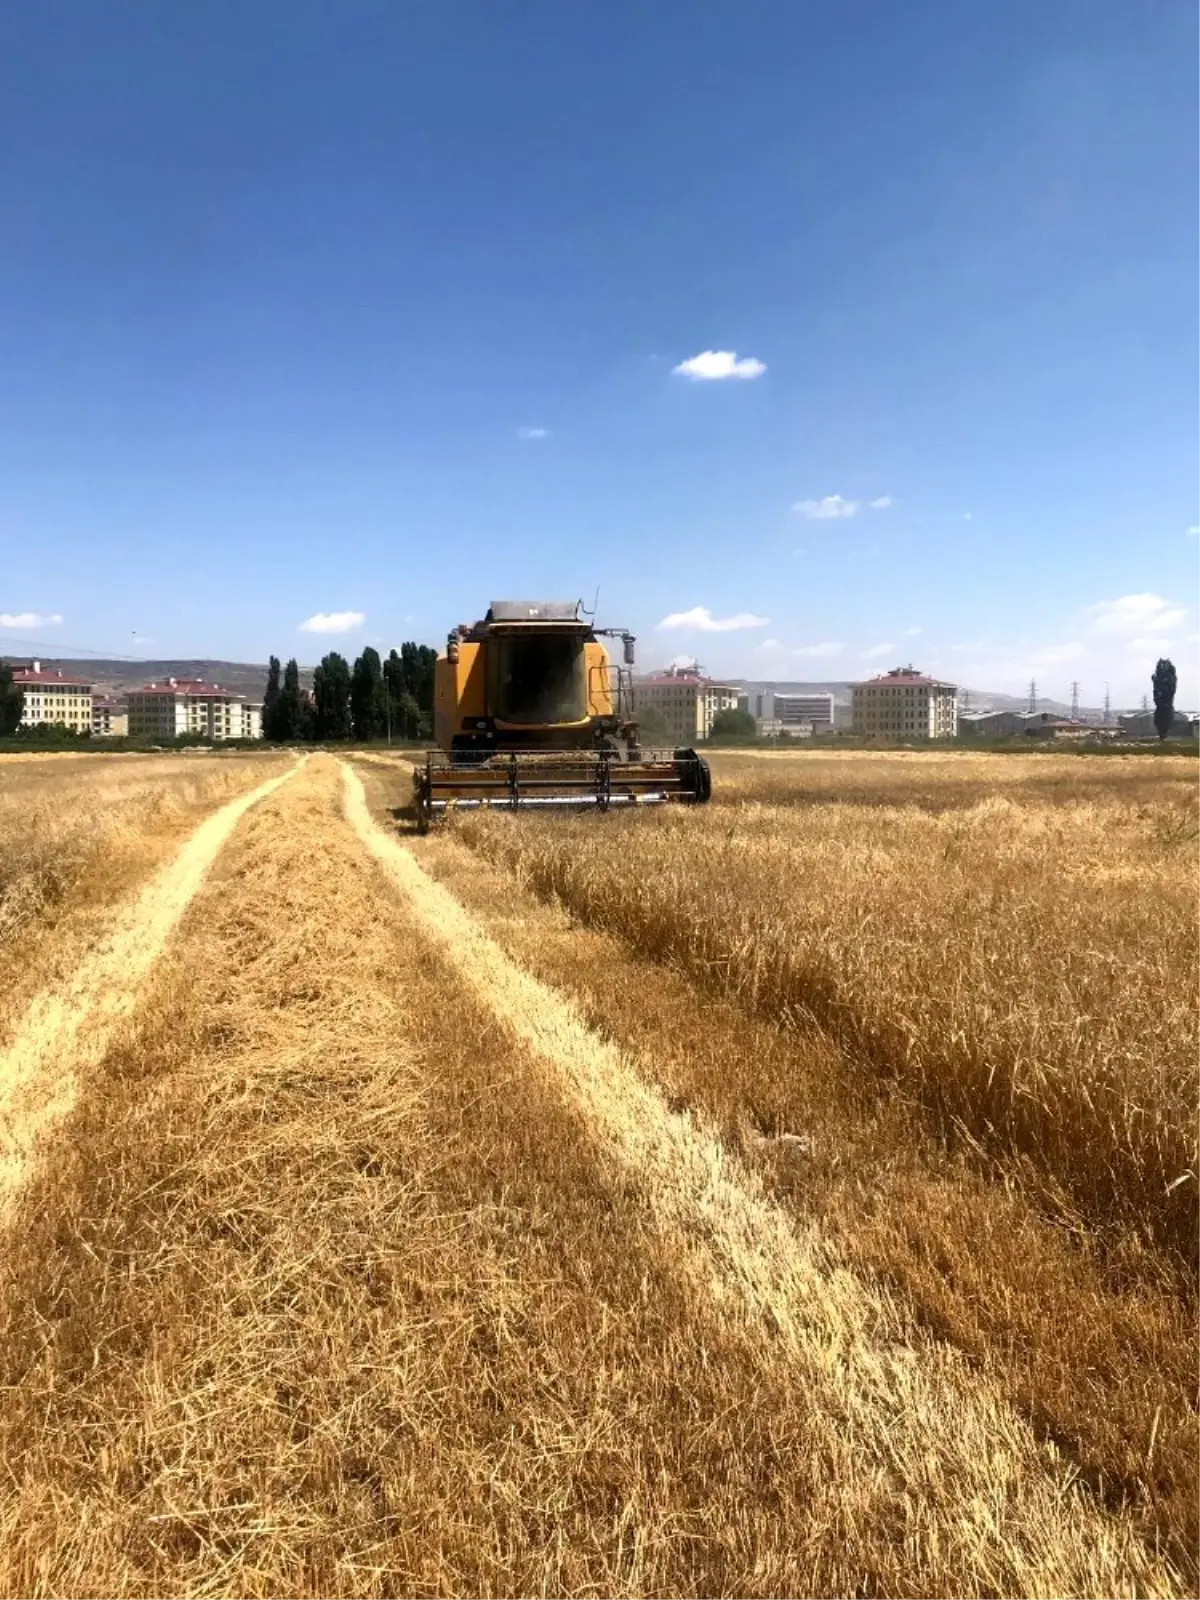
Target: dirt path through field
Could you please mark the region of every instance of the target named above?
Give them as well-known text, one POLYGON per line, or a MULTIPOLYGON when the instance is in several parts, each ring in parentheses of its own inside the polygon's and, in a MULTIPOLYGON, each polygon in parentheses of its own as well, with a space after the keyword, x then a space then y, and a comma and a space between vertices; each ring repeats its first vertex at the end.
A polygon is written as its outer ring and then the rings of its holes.
POLYGON ((224 844, 244 813, 280 786, 297 769, 293 768, 224 805, 199 825, 176 855, 138 895, 116 911, 103 942, 77 966, 66 981, 40 992, 30 1005, 0 1059, 0 1214, 25 1177, 39 1139, 48 1127, 68 1112, 74 1101, 79 1073, 102 1058, 119 1024, 132 1012, 147 975, 224 844))
POLYGON ((887 1297, 844 1269, 816 1230, 795 1224, 765 1196, 759 1182, 697 1119, 673 1112, 621 1052, 589 1029, 571 1004, 514 963, 449 893, 426 874, 403 843, 374 824, 358 774, 343 768, 346 813, 359 837, 398 885, 417 924, 448 959, 469 990, 541 1062, 587 1119, 599 1144, 642 1198, 683 1273, 718 1306, 756 1331, 774 1361, 783 1351, 786 1366, 842 1433, 850 1470, 878 1470, 883 1445, 887 1467, 915 1498, 954 1502, 955 1514, 942 1526, 955 1547, 948 1564, 990 1573, 998 1591, 1030 1593, 1173 1592, 1174 1577, 1140 1545, 1125 1518, 1106 1516, 1079 1490, 1052 1451, 1041 1446, 1008 1404, 952 1350, 916 1336, 887 1297))

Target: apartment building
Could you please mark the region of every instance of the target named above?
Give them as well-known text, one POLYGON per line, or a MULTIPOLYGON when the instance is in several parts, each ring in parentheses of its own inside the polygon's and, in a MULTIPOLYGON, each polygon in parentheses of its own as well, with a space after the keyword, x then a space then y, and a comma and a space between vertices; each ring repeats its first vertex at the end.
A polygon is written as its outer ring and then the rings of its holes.
POLYGON ((957 686, 930 678, 909 665, 895 668, 872 679, 852 685, 854 733, 868 736, 902 739, 935 739, 956 737, 958 724, 957 686))
POLYGON ((170 740, 184 734, 197 735, 214 742, 231 739, 261 739, 261 705, 247 701, 240 695, 219 685, 196 679, 168 678, 164 684, 153 683, 128 693, 128 731, 131 736, 170 740))
POLYGON ((103 737, 122 737, 128 734, 128 714, 124 703, 112 697, 94 696, 92 706, 92 736, 103 737))
POLYGON ((20 726, 25 727, 39 725, 62 726, 76 733, 91 733, 92 726, 93 684, 84 678, 64 675, 60 670, 43 670, 41 662, 35 659, 26 666, 13 668, 13 683, 24 691, 24 704, 20 726))
POLYGON ((834 716, 834 699, 831 693, 800 694, 775 691, 772 696, 773 717, 780 732, 787 733, 808 730, 814 735, 832 732, 834 716))
POLYGON ((688 745, 709 736, 714 718, 722 710, 737 710, 742 691, 735 687, 717 683, 693 669, 672 668, 636 681, 634 685, 635 715, 651 709, 665 721, 670 740, 676 745, 688 745))

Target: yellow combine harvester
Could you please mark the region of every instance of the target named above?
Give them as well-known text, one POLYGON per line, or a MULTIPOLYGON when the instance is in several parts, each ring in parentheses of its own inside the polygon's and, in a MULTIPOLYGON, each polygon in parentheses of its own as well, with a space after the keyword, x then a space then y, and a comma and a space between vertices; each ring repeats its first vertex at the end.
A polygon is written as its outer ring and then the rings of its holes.
POLYGON ((438 750, 429 752, 415 779, 415 805, 420 830, 452 809, 596 808, 706 802, 711 794, 709 765, 692 749, 645 753, 639 746, 633 700, 634 636, 622 629, 595 629, 576 602, 494 601, 483 620, 453 629, 435 668, 434 732, 438 750), (613 666, 601 637, 621 639, 624 665, 613 666))

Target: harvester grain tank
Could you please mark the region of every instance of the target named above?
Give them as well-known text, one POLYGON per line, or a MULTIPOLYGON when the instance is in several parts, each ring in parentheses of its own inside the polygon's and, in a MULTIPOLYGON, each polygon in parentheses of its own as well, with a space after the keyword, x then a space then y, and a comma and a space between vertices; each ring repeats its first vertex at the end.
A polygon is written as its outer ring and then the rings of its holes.
POLYGON ((437 749, 428 753, 415 778, 415 805, 421 830, 452 809, 608 808, 706 802, 711 794, 709 765, 692 748, 654 753, 640 749, 633 697, 634 636, 624 629, 597 629, 577 602, 493 601, 483 620, 453 629, 435 667, 434 733, 437 749), (622 663, 611 662, 603 638, 621 640, 622 663))

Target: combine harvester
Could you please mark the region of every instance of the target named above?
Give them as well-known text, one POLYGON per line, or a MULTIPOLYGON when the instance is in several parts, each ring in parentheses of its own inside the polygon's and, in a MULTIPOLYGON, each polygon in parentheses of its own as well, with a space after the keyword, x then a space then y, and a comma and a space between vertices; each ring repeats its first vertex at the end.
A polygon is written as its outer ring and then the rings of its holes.
POLYGON ((452 810, 615 807, 707 802, 712 791, 709 765, 692 749, 645 753, 639 747, 633 700, 634 635, 622 629, 595 629, 578 602, 494 601, 482 621, 453 629, 435 668, 434 750, 415 774, 415 806, 419 829, 425 833, 433 820, 452 810), (624 665, 613 666, 601 637, 621 639, 624 665))

